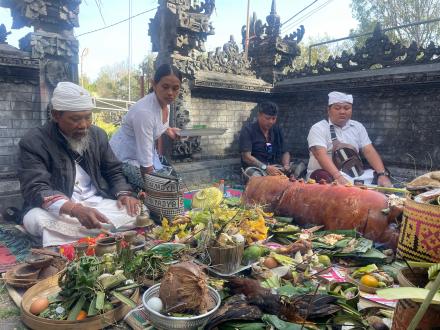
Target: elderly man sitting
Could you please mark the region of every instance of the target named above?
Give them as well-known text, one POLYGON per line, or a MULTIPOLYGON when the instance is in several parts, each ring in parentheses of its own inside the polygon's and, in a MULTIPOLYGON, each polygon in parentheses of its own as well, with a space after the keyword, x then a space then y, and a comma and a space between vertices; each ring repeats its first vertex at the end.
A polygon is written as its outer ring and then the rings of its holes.
POLYGON ((128 228, 133 227, 139 204, 138 200, 132 196, 132 187, 127 183, 122 171, 121 164, 114 155, 109 145, 106 133, 101 129, 92 125, 92 117, 93 99, 84 88, 69 82, 60 82, 55 89, 51 101, 51 108, 52 119, 42 127, 30 130, 19 142, 19 166, 18 173, 25 204, 24 227, 31 235, 43 237, 43 246, 58 245, 75 241, 82 237, 95 234, 103 227, 128 228))
POLYGON ((338 183, 344 184, 357 180, 361 180, 368 184, 376 179, 378 185, 385 186, 392 186, 391 182, 389 178, 389 173, 386 169, 379 155, 373 145, 364 126, 360 123, 351 119, 353 99, 352 95, 348 95, 340 92, 332 92, 328 94, 329 98, 328 107, 328 120, 323 120, 313 125, 308 134, 308 144, 310 152, 310 157, 306 176, 319 181, 323 179, 329 182, 336 180, 338 183), (358 154, 360 150, 372 168, 364 171, 360 157, 358 154))

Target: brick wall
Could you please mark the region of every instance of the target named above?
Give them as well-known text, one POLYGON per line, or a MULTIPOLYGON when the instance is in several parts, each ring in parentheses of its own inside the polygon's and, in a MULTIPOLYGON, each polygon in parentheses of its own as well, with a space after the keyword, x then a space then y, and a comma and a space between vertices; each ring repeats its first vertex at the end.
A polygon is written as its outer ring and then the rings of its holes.
POLYGON ((254 118, 258 101, 232 96, 229 99, 212 94, 201 95, 191 97, 190 119, 191 119, 190 125, 205 125, 209 127, 220 128, 227 128, 226 134, 218 136, 201 137, 201 142, 202 152, 195 157, 204 159, 215 158, 238 157, 239 153, 238 139, 240 131, 243 125, 254 118))
POLYGON ((39 87, 34 85, 28 84, 17 85, 10 83, 1 83, 0 88, 0 171, 15 171, 18 148, 18 143, 21 137, 27 132, 29 128, 40 126, 42 122, 42 116, 46 114, 41 113, 39 98, 39 87))
POLYGON ((7 207, 12 206, 21 207, 22 201, 20 190, 20 186, 16 174, 18 151, 18 144, 20 140, 30 128, 40 126, 45 119, 46 113, 41 111, 39 76, 39 64, 38 60, 31 59, 29 54, 12 48, 8 45, 3 44, 0 48, 0 214, 7 207))
MULTIPOLYGON (((422 171, 432 168, 437 170, 440 166, 440 98, 438 84, 420 86, 402 86, 361 89, 352 89, 346 88, 338 90, 353 94, 354 98, 353 113, 353 119, 360 121, 364 124, 374 145, 381 155, 387 165, 391 165, 412 168, 422 171)), ((281 96, 273 100, 279 103, 280 111, 279 121, 284 130, 289 148, 296 157, 308 157, 307 142, 307 135, 311 126, 318 121, 327 117, 327 93, 332 90, 321 90, 281 96)))

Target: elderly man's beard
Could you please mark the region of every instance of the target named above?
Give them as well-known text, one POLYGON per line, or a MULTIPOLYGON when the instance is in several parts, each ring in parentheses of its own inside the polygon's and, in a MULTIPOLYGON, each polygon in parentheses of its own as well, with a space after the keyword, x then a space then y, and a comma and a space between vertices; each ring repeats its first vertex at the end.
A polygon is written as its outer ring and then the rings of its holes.
POLYGON ((88 131, 87 132, 84 136, 83 136, 79 138, 66 137, 66 139, 70 148, 74 151, 81 155, 86 151, 89 145, 90 141, 90 135, 88 131))

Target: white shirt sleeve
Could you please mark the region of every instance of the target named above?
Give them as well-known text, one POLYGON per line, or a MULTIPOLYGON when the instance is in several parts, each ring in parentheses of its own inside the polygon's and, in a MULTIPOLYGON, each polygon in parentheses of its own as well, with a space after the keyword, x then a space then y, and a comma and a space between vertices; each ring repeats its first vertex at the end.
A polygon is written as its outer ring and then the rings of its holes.
POLYGON ((327 149, 327 135, 325 131, 321 127, 320 123, 316 123, 318 124, 313 125, 310 130, 307 138, 308 144, 309 149, 314 146, 319 146, 323 147, 327 149))
POLYGON ((57 216, 61 215, 60 212, 61 207, 69 200, 66 199, 61 199, 53 203, 46 209, 47 211, 55 216, 57 216))
POLYGON ((365 128, 363 124, 359 123, 359 144, 360 149, 361 149, 367 145, 371 144, 372 143, 365 128))
POLYGON ((141 111, 135 113, 133 120, 133 127, 136 143, 136 156, 140 166, 147 167, 153 166, 153 152, 154 140, 153 136, 154 132, 154 116, 147 116, 145 112, 141 111))

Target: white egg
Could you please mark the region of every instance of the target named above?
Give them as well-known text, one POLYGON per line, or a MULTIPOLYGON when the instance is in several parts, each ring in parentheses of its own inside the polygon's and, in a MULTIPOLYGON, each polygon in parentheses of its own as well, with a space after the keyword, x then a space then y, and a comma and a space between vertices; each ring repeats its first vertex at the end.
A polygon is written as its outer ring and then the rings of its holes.
POLYGON ((160 312, 163 308, 163 304, 162 300, 158 297, 151 297, 147 302, 147 306, 152 310, 157 311, 155 312, 160 312))

